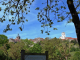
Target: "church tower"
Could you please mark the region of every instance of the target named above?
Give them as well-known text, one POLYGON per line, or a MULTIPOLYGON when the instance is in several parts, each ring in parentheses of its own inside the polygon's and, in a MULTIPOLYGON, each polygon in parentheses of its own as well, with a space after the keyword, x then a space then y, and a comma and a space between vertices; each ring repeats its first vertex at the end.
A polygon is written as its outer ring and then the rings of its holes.
POLYGON ((65 39, 66 35, 65 36, 65 32, 62 32, 62 39, 65 39))
POLYGON ((62 36, 58 39, 65 39, 66 37, 65 32, 62 32, 61 34, 62 36))

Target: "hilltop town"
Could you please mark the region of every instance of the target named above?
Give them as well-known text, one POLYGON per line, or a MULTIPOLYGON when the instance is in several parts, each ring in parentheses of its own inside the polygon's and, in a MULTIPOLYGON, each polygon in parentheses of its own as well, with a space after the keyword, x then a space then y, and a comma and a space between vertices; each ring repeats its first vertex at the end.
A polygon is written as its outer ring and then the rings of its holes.
MULTIPOLYGON (((61 35, 63 35, 58 38, 64 40, 69 40, 70 41, 75 39, 77 42, 77 38, 67 37, 66 38, 65 32, 62 32, 61 35)), ((10 37, 9 42, 15 42, 13 43, 20 42, 21 39, 20 38, 19 33, 18 35, 15 39, 11 38, 10 37)), ((39 42, 44 40, 44 38, 39 38, 41 37, 33 39, 27 39, 33 41, 35 43, 39 42)))

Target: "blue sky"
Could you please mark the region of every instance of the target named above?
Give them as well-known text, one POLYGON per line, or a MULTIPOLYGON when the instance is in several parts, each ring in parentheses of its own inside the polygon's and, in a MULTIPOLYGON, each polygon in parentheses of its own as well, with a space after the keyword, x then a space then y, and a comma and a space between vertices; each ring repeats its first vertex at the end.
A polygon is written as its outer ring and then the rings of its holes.
MULTIPOLYGON (((47 29, 47 27, 45 30, 44 29, 45 28, 41 27, 41 23, 37 20, 37 15, 39 11, 35 10, 36 7, 40 7, 41 10, 43 8, 47 5, 45 4, 41 4, 46 2, 46 0, 35 0, 30 7, 30 12, 26 15, 27 14, 23 14, 25 18, 26 17, 28 20, 29 21, 24 23, 24 27, 23 31, 20 31, 19 26, 20 28, 21 24, 17 25, 17 22, 15 25, 11 25, 12 31, 8 31, 5 33, 3 33, 3 31, 6 27, 6 25, 10 23, 8 20, 8 18, 6 18, 6 21, 2 23, 0 21, 0 34, 3 34, 7 36, 9 40, 9 38, 11 38, 15 39, 18 33, 19 33, 19 34, 21 37, 21 39, 26 39, 26 38, 30 39, 39 38, 37 37, 44 38, 48 37, 52 38, 56 37, 59 38, 60 37, 62 32, 65 32, 67 38, 68 37, 77 38, 74 25, 73 23, 68 23, 66 26, 67 20, 68 22, 68 18, 67 17, 64 21, 60 22, 57 22, 57 20, 54 20, 53 23, 55 23, 51 26, 54 26, 51 28, 48 28, 49 29, 48 30, 52 31, 50 33, 50 35, 48 35, 44 32, 42 35, 40 30, 42 30, 43 29, 45 32, 47 29), (53 27, 56 28, 59 30, 54 30, 53 31, 53 27)), ((54 14, 52 13, 50 13, 50 17, 53 21, 54 18, 54 14)), ((3 11, 0 12, 0 17, 3 16, 3 11)), ((0 3, 0 5, 2 8, 3 10, 5 7, 4 5, 3 7, 0 3)), ((65 3, 67 1, 65 0, 64 2, 66 6, 68 5, 65 3)), ((63 2, 59 2, 60 6, 62 3, 63 2)), ((69 11, 68 8, 69 7, 67 7, 67 11, 69 11)), ((11 18, 11 15, 9 15, 9 18, 11 18)))

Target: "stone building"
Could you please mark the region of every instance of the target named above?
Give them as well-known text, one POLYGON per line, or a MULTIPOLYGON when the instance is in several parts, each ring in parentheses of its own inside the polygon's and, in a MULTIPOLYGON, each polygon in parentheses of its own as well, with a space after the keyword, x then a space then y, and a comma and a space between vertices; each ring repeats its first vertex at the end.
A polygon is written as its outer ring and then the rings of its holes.
POLYGON ((69 40, 70 41, 75 39, 77 42, 77 38, 67 37, 66 38, 65 32, 62 32, 61 36, 62 34, 62 36, 58 38, 64 40, 69 40))
POLYGON ((11 38, 10 37, 9 42, 15 42, 13 43, 20 42, 21 39, 20 38, 19 33, 18 35, 15 39, 11 38))

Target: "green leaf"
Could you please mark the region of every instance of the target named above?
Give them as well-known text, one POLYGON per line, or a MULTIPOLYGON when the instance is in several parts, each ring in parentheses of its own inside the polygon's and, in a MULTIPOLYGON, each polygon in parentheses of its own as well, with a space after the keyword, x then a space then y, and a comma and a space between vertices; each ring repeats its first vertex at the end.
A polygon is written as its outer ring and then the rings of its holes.
POLYGON ((42 18, 42 15, 39 16, 42 18))
POLYGON ((0 18, 0 22, 2 19, 3 18, 0 18))
POLYGON ((50 8, 49 4, 48 7, 49 8, 50 8))
POLYGON ((37 18, 39 18, 39 15, 37 15, 37 18))
POLYGON ((27 18, 26 21, 28 22, 27 18))
POLYGON ((63 16, 59 17, 61 18, 61 21, 65 19, 65 17, 63 16))
POLYGON ((61 6, 61 10, 63 7, 64 6, 61 6))
POLYGON ((54 6, 55 5, 52 5, 52 9, 54 6))
POLYGON ((34 10, 39 10, 39 7, 38 7, 34 10))
POLYGON ((57 11, 60 9, 56 8, 56 12, 57 11))
POLYGON ((22 14, 24 11, 25 10, 22 10, 22 14))
POLYGON ((57 16, 60 16, 60 14, 57 14, 57 16))
POLYGON ((40 26, 43 27, 43 25, 40 26))
POLYGON ((24 8, 22 7, 24 6, 20 5, 20 9, 24 8))
POLYGON ((2 20, 5 21, 5 19, 2 20))
POLYGON ((41 30, 42 35, 43 34, 43 30, 41 30))
POLYGON ((47 23, 45 26, 49 26, 47 23))
POLYGON ((15 25, 15 23, 11 23, 14 25, 15 25))
POLYGON ((30 11, 31 10, 27 11, 30 12, 30 11))
POLYGON ((21 31, 23 30, 21 29, 23 28, 19 27, 21 31))
POLYGON ((69 12, 66 12, 66 14, 69 14, 69 12))
POLYGON ((28 4, 25 4, 26 7, 28 4))
POLYGON ((0 6, 0 10, 1 12, 1 8, 0 6))
POLYGON ((78 11, 78 14, 80 14, 80 11, 78 11))
POLYGON ((11 21, 11 19, 8 20, 11 21))
POLYGON ((44 18, 41 19, 44 20, 44 18))
POLYGON ((26 14, 28 14, 27 11, 26 14))
POLYGON ((63 8, 66 9, 66 7, 63 8))
POLYGON ((16 9, 16 12, 18 12, 18 9, 16 9))
POLYGON ((39 18, 38 21, 40 20, 39 18))
POLYGON ((60 22, 60 20, 56 21, 59 22, 60 22))
POLYGON ((50 23, 53 24, 53 22, 50 23))
POLYGON ((50 35, 48 32, 47 35, 50 35))
POLYGON ((47 11, 47 8, 44 8, 44 11, 47 11))
POLYGON ((25 12, 27 10, 25 7, 25 12))
POLYGON ((55 4, 56 7, 58 4, 55 4))
POLYGON ((56 12, 53 10, 51 10, 51 12, 56 12))
POLYGON ((48 31, 45 31, 45 33, 48 33, 48 31))
POLYGON ((37 13, 40 14, 40 12, 37 13))
POLYGON ((72 21, 72 19, 68 19, 70 20, 66 22, 68 23, 71 23, 72 21))
POLYGON ((59 30, 56 28, 54 28, 54 30, 59 30))

